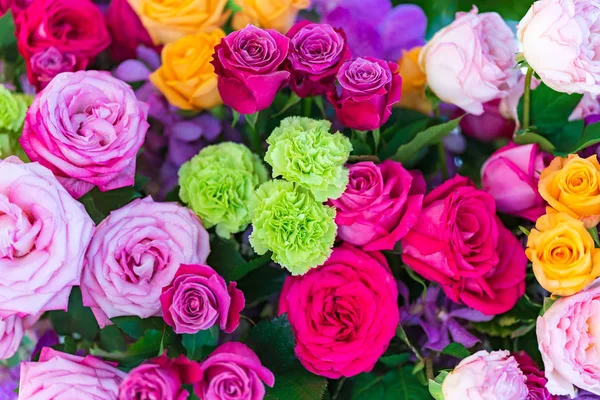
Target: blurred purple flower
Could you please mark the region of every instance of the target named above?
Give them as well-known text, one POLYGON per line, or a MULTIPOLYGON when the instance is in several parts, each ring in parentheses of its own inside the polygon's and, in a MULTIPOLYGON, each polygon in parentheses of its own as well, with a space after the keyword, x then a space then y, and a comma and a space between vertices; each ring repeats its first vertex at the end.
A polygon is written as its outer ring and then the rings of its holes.
POLYGON ((20 368, 18 364, 12 367, 0 366, 0 399, 5 400, 15 400, 18 398, 18 394, 14 392, 19 384, 20 368))
POLYGON ((322 13, 322 22, 327 23, 335 27, 344 29, 347 36, 347 41, 354 57, 372 56, 386 60, 396 62, 400 59, 403 50, 407 50, 424 44, 427 21, 425 14, 419 6, 411 4, 405 4, 393 7, 391 0, 342 0, 337 3, 337 7, 332 8, 329 2, 323 0, 322 5, 317 4, 317 9, 322 13))
POLYGON ((555 398, 558 400, 600 400, 600 396, 594 394, 583 390, 579 390, 575 398, 572 399, 568 396, 561 396, 555 398))
POLYGON ((401 324, 406 327, 418 326, 424 331, 427 340, 421 347, 436 351, 441 351, 452 342, 457 342, 468 348, 472 347, 480 340, 469 332, 464 326, 466 321, 477 322, 490 321, 494 316, 487 316, 478 311, 454 303, 449 300, 438 286, 432 285, 428 288, 425 297, 421 296, 411 304, 409 300, 408 288, 398 280, 398 287, 400 295, 404 298, 404 306, 400 307, 401 324))

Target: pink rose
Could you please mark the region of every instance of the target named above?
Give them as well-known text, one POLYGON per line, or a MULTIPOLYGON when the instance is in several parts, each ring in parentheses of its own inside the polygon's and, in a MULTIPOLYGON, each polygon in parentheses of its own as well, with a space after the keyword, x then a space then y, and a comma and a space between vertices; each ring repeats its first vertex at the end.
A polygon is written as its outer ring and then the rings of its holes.
POLYGON ((148 47, 154 47, 153 42, 141 21, 127 0, 112 0, 109 5, 106 17, 106 24, 112 38, 112 42, 109 49, 112 57, 115 61, 120 62, 129 59, 136 59, 136 50, 139 45, 144 45, 148 47), (127 27, 125 32, 122 27, 127 27))
POLYGON ((526 378, 526 382, 529 392, 528 396, 525 400, 554 400, 554 396, 551 395, 546 387, 547 380, 543 371, 541 371, 533 359, 529 355, 522 351, 521 352, 511 354, 519 364, 519 369, 522 371, 526 378))
POLYGON ((91 307, 101 327, 110 324, 109 319, 120 316, 134 315, 143 318, 162 315, 160 299, 162 288, 170 284, 181 264, 204 264, 209 253, 209 237, 199 218, 191 211, 175 203, 164 203, 154 202, 150 196, 144 199, 138 199, 113 212, 97 226, 86 254, 86 261, 81 283, 83 304, 91 307))
POLYGON ((204 400, 260 400, 264 398, 265 390, 263 383, 271 387, 275 384, 275 378, 271 371, 264 367, 254 352, 244 344, 236 342, 229 342, 220 346, 205 360, 200 364, 201 370, 200 381, 195 385, 194 390, 197 396, 204 400))
POLYGON ((482 167, 481 171, 482 181, 482 189, 491 195, 495 199, 497 210, 500 212, 521 217, 534 221, 545 213, 545 202, 539 194, 538 190, 539 174, 547 165, 544 159, 546 155, 539 148, 538 144, 532 144, 520 146, 511 143, 492 154, 482 167))
POLYGON ((336 221, 339 238, 351 244, 361 247, 366 251, 385 250, 392 250, 398 241, 403 238, 416 222, 420 214, 424 195, 426 189, 425 182, 420 172, 407 172, 400 163, 389 160, 377 165, 371 162, 361 162, 349 166, 349 182, 345 191, 339 199, 330 200, 330 205, 336 208, 336 221))
POLYGON ((515 128, 515 121, 511 119, 507 119, 501 112, 500 108, 501 100, 497 99, 483 104, 484 113, 480 115, 466 114, 465 116, 463 110, 458 109, 454 116, 455 118, 464 115, 460 123, 462 133, 466 136, 471 137, 483 142, 491 142, 500 138, 512 138, 515 128))
POLYGON ((600 115, 600 100, 595 96, 588 93, 584 93, 583 97, 575 109, 569 117, 569 121, 585 119, 588 124, 587 118, 600 115))
POLYGON ((526 379, 519 367, 518 362, 512 357, 508 351, 497 351, 489 352, 482 350, 462 360, 458 365, 445 379, 442 385, 442 392, 445 400, 526 400, 529 390, 525 383, 526 379))
POLYGON ((537 321, 537 334, 539 347, 545 367, 545 375, 548 380, 547 387, 550 393, 556 395, 568 395, 575 398, 575 386, 600 396, 600 355, 596 350, 600 344, 600 339, 597 334, 600 318, 600 286, 596 285, 574 295, 558 299, 537 321))
POLYGON ((94 71, 81 71, 73 73, 65 72, 56 76, 42 92, 38 93, 27 113, 20 143, 31 161, 37 161, 51 170, 74 197, 79 198, 95 186, 104 191, 133 185, 137 153, 143 142, 149 125, 146 120, 148 109, 147 105, 137 100, 131 87, 106 72, 94 71))
POLYGON ((400 319, 397 302, 398 292, 395 280, 391 273, 384 256, 379 252, 367 253, 347 244, 334 249, 331 256, 322 266, 312 269, 303 276, 287 277, 280 297, 279 314, 287 313, 296 341, 295 353, 305 368, 315 374, 334 379, 353 376, 371 370, 379 358, 386 350, 390 341, 394 336, 400 319))
POLYGON ((594 0, 541 0, 534 3, 518 25, 518 36, 523 45, 523 53, 527 61, 547 86, 559 92, 600 94, 600 60, 595 56, 600 50, 600 44, 596 38, 598 31, 597 23, 600 10, 600 4, 594 0))
POLYGON ((73 72, 76 68, 76 58, 74 54, 68 52, 62 53, 54 47, 48 47, 48 48, 33 55, 30 62, 30 68, 36 79, 35 86, 38 91, 44 89, 53 78, 60 73, 65 72, 73 72))
POLYGON ((15 354, 18 349, 23 337, 24 329, 22 318, 16 315, 14 315, 4 318, 0 318, 0 360, 10 359, 15 354))
POLYGON ((166 323, 174 328, 175 332, 179 334, 194 334, 201 330, 207 330, 216 324, 227 333, 233 332, 239 326, 240 314, 245 305, 244 295, 236 286, 235 281, 227 285, 224 279, 210 267, 205 265, 181 265, 178 270, 172 283, 164 288, 160 299, 163 317, 166 323))
POLYGON ((524 292, 527 260, 523 247, 512 233, 504 227, 495 213, 495 201, 490 195, 477 189, 469 179, 461 176, 456 176, 432 191, 424 199, 422 213, 417 223, 402 241, 402 260, 419 274, 429 280, 439 283, 448 297, 455 302, 464 304, 487 315, 501 314, 511 309, 524 292))
POLYGON ((510 87, 515 85, 520 73, 515 67, 515 55, 518 51, 517 44, 513 33, 499 14, 493 12, 479 14, 475 5, 470 13, 460 12, 456 14, 456 19, 448 26, 439 31, 424 47, 421 53, 419 62, 427 77, 427 84, 441 100, 459 107, 472 114, 481 115, 484 111, 484 103, 507 96, 510 87))
POLYGON ((67 309, 70 292, 72 287, 79 284, 85 251, 90 240, 94 227, 82 204, 73 199, 59 183, 51 172, 37 163, 29 163, 25 164, 16 157, 11 157, 0 161, 0 277, 0 317, 7 317, 16 314, 23 316, 51 310, 67 309))
POLYGON ((42 349, 38 362, 22 362, 19 390, 19 400, 93 399, 112 400, 117 400, 119 385, 127 374, 100 359, 93 356, 82 357, 59 352, 48 347, 42 349))

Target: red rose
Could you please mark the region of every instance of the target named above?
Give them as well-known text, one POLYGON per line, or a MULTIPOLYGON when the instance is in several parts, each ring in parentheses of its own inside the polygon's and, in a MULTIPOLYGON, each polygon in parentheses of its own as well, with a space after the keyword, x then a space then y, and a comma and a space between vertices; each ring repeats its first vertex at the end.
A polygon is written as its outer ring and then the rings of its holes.
MULTIPOLYGON (((117 61, 122 61, 136 58, 136 50, 139 45, 143 45, 154 48, 153 42, 147 31, 127 0, 112 0, 107 11, 106 20, 107 26, 112 38, 112 44, 109 50, 113 59, 117 61)), ((161 48, 158 45, 157 49, 161 48)))

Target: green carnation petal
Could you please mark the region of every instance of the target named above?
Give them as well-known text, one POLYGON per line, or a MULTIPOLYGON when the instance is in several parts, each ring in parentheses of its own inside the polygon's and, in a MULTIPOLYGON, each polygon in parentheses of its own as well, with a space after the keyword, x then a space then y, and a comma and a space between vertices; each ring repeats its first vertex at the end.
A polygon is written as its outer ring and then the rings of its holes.
POLYGON ((275 180, 265 183, 257 189, 256 193, 250 204, 252 215, 253 232, 250 237, 250 242, 257 254, 264 254, 270 249, 273 253, 273 260, 289 270, 294 275, 302 275, 312 268, 324 263, 331 253, 337 231, 337 227, 334 221, 335 215, 335 209, 324 205, 320 202, 307 190, 283 180, 275 180))
POLYGON ((340 133, 330 134, 331 122, 324 120, 318 120, 302 117, 290 117, 283 120, 278 128, 274 130, 267 140, 269 147, 264 160, 273 167, 273 177, 282 176, 285 180, 296 183, 312 192, 317 200, 323 202, 329 199, 339 198, 344 191, 348 182, 348 170, 343 166, 347 161, 352 149, 349 139, 340 133))
POLYGON ((24 121, 27 109, 31 102, 32 97, 26 95, 13 93, 1 84, 0 86, 0 157, 5 158, 12 155, 17 155, 22 161, 29 161, 18 141, 21 135, 24 121))

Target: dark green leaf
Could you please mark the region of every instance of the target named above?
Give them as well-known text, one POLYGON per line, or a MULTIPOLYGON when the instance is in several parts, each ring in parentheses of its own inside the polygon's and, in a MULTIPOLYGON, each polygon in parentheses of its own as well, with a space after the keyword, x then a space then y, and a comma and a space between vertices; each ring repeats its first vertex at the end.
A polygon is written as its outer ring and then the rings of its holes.
POLYGON ((442 351, 442 353, 448 355, 461 359, 468 357, 470 353, 466 348, 464 345, 454 342, 456 343, 451 343, 445 347, 442 351))
POLYGON ((66 336, 64 342, 64 352, 70 354, 76 354, 77 350, 77 345, 74 339, 70 336, 66 336))
POLYGON ((573 149, 567 152, 569 153, 575 153, 581 150, 594 144, 600 143, 600 123, 595 123, 586 126, 584 130, 583 134, 578 143, 576 148, 573 149))
POLYGON ((384 398, 385 392, 385 388, 382 380, 383 376, 378 376, 372 373, 362 373, 353 378, 352 379, 352 389, 351 400, 362 400, 366 399, 373 400, 380 400, 384 398))
POLYGON ((224 239, 218 236, 213 236, 210 241, 211 247, 211 252, 206 263, 211 266, 227 281, 231 281, 233 277, 235 277, 239 268, 248 262, 239 254, 239 245, 235 240, 229 239, 224 239))
POLYGON ((110 212, 120 208, 137 198, 141 198, 141 194, 134 190, 132 186, 122 188, 105 192, 101 192, 98 188, 94 188, 79 199, 80 202, 85 206, 86 210, 94 222, 98 224, 110 214, 110 212))
POLYGON ((199 361, 209 353, 217 345, 219 337, 219 328, 215 325, 209 329, 201 331, 195 334, 186 334, 182 335, 182 343, 187 353, 188 358, 199 361))
POLYGON ((0 54, 2 58, 6 59, 11 62, 13 62, 17 59, 18 55, 16 48, 17 40, 16 41, 14 20, 12 12, 9 9, 0 19, 0 54))
POLYGON ((273 388, 267 388, 265 400, 322 400, 327 386, 327 379, 314 375, 302 368, 297 368, 283 373, 276 374, 275 384, 273 388))
POLYGON ((555 133, 547 137, 555 144, 556 149, 554 152, 555 155, 565 156, 575 151, 579 144, 584 133, 585 124, 584 120, 574 120, 566 123, 555 133))
POLYGON ((83 338, 92 341, 94 341, 99 331, 99 327, 91 309, 83 306, 82 301, 81 291, 79 287, 73 287, 69 298, 68 311, 50 311, 49 313, 52 324, 55 330, 59 335, 70 336, 77 334, 83 338))
POLYGON ((393 376, 390 380, 391 386, 387 387, 384 399, 387 400, 423 400, 429 398, 429 392, 427 388, 419 382, 418 378, 412 373, 414 366, 407 365, 395 371, 393 376))
POLYGON ((274 319, 261 322, 250 331, 247 344, 255 351, 265 366, 273 371, 284 371, 296 362, 296 358, 294 352, 295 342, 293 332, 285 314, 274 319))
POLYGON ((242 280, 238 281, 238 287, 244 294, 247 306, 252 305, 260 301, 265 300, 274 294, 280 292, 284 281, 287 275, 283 269, 266 265, 251 272, 245 276, 242 280))
POLYGON ((165 324, 162 318, 158 317, 153 317, 145 319, 134 316, 124 316, 122 317, 117 317, 110 319, 114 324, 118 326, 121 330, 134 339, 138 339, 142 337, 147 330, 162 330, 165 324))
POLYGON ((110 325, 103 328, 100 332, 100 344, 103 349, 110 352, 117 351, 125 351, 127 348, 127 344, 124 338, 121 330, 115 325, 110 325))
POLYGON ((238 281, 240 280, 249 273, 259 268, 268 264, 271 260, 272 252, 269 251, 263 255, 256 258, 239 266, 233 271, 231 276, 229 280, 234 281, 238 281))
POLYGON ((133 356, 148 357, 158 356, 161 345, 163 341, 163 331, 159 330, 151 329, 145 332, 144 336, 143 336, 130 346, 127 352, 128 354, 133 356))
POLYGON ((600 243, 598 230, 597 226, 595 226, 587 229, 588 231, 592 237, 596 245, 596 247, 600 247, 600 243))
POLYGON ((351 155, 370 155, 372 154, 372 150, 370 146, 366 143, 360 140, 356 139, 351 139, 352 149, 351 155))
POLYGON ((400 339, 410 348, 420 361, 423 359, 418 349, 413 346, 401 324, 399 324, 396 331, 396 336, 400 339))
POLYGON ((274 118, 279 116, 286 112, 289 109, 300 102, 302 99, 296 93, 292 92, 291 92, 290 96, 289 96, 287 101, 281 110, 272 116, 271 118, 274 118))
POLYGON ((531 132, 525 132, 525 133, 517 135, 513 139, 515 143, 521 145, 537 143, 543 151, 551 153, 556 149, 553 143, 545 137, 541 135, 531 132))
POLYGON ((409 353, 404 353, 400 354, 397 354, 388 356, 384 356, 379 359, 379 361, 383 364, 388 367, 395 367, 403 364, 407 362, 410 358, 411 354, 409 353))
POLYGON ((415 137, 420 132, 427 128, 431 121, 427 117, 422 119, 419 119, 392 132, 384 131, 384 135, 387 134, 390 138, 388 140, 384 138, 386 145, 382 147, 379 153, 381 159, 387 159, 395 154, 400 146, 407 143, 415 137))

